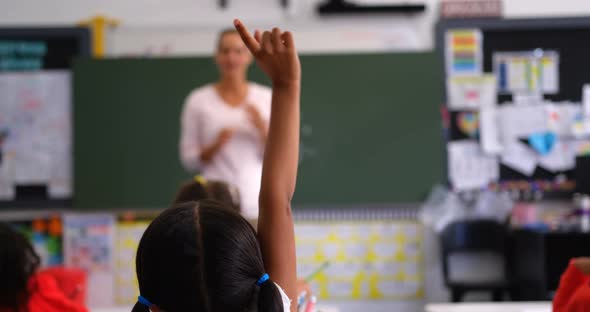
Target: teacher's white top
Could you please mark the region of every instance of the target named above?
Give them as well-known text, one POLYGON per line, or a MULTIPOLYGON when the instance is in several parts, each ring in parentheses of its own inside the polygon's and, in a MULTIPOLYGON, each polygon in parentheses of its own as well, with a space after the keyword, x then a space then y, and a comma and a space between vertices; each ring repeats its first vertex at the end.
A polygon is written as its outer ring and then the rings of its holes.
MULTIPOLYGON (((258 197, 260 188, 263 152, 264 147, 261 141, 259 132, 250 120, 245 110, 245 104, 234 107, 225 103, 212 84, 193 90, 186 100, 182 114, 181 122, 180 154, 182 163, 186 170, 193 172, 200 171, 207 179, 224 181, 236 186, 240 192, 242 213, 244 217, 251 219, 258 219, 258 197), (202 148, 215 142, 219 134, 225 128, 233 128, 235 131, 232 137, 220 150, 208 164, 201 164, 200 157, 202 148)), ((254 83, 250 83, 245 103, 254 105, 267 122, 270 118, 271 98, 272 93, 270 88, 254 83)))

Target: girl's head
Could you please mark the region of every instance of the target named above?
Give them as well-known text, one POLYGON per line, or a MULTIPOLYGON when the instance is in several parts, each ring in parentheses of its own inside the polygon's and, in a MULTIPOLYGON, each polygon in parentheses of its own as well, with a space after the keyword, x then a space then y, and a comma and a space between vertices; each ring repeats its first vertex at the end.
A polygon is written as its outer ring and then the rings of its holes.
POLYGON ((206 187, 207 181, 201 176, 195 176, 194 179, 183 184, 178 191, 174 200, 173 199, 173 204, 178 204, 186 202, 195 201, 206 199, 210 197, 206 187))
MULTIPOLYGON (((141 295, 165 312, 185 311, 283 311, 281 295, 275 284, 269 280, 258 287, 257 282, 265 272, 262 256, 254 230, 248 222, 234 211, 212 201, 204 201, 183 203, 166 210, 155 219, 146 230, 140 242, 137 253, 136 266, 139 285, 141 295)), ((149 311, 146 306, 137 303, 132 312, 149 311)))
POLYGON ((215 57, 215 61, 223 78, 242 78, 246 77, 247 72, 249 65, 253 62, 253 57, 235 29, 223 30, 219 35, 215 57))
POLYGON ((17 232, 9 225, 5 223, 0 223, 0 308, 9 308, 15 311, 19 311, 27 302, 29 298, 28 286, 28 282, 30 278, 36 271, 40 263, 40 259, 25 236, 17 232))
POLYGON ((231 208, 237 212, 241 212, 240 197, 239 191, 236 187, 225 182, 219 181, 207 181, 206 186, 207 191, 209 195, 209 198, 215 200, 224 205, 231 208))
POLYGON ((240 195, 238 190, 236 187, 225 182, 208 180, 201 176, 196 176, 193 180, 187 182, 181 186, 173 202, 174 204, 178 204, 191 201, 197 201, 205 199, 211 199, 217 201, 226 207, 231 208, 237 212, 240 212, 240 195))

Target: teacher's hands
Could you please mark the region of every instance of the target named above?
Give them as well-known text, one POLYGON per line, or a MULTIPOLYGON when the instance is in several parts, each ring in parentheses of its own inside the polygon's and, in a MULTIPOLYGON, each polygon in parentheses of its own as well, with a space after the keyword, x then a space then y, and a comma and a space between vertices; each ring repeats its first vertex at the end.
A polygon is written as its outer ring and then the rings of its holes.
POLYGON ((220 147, 226 144, 233 136, 235 132, 235 129, 231 128, 226 128, 222 129, 218 136, 216 141, 220 147))
POLYGON ((213 143, 205 147, 200 154, 200 158, 202 162, 206 163, 210 162, 221 149, 233 136, 236 131, 232 128, 225 128, 221 130, 216 139, 213 143))

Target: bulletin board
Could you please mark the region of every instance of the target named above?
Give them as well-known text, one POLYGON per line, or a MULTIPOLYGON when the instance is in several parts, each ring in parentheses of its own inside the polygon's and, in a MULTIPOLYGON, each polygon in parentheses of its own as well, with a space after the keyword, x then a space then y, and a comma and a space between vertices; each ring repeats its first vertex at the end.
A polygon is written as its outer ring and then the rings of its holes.
POLYGON ((90 47, 88 28, 0 28, 0 207, 15 208, 33 208, 68 207, 73 196, 72 123, 72 77, 71 70, 73 57, 89 56, 90 47))
MULTIPOLYGON (((478 157, 490 183, 510 188, 542 188, 548 194, 569 196, 575 188, 574 168, 571 164, 575 157, 588 152, 588 135, 571 135, 569 128, 562 131, 551 118, 572 118, 572 130, 578 121, 581 126, 584 118, 583 85, 590 83, 590 42, 585 39, 590 37, 590 18, 553 18, 549 19, 499 19, 443 20, 437 24, 437 49, 444 65, 442 71, 445 84, 443 118, 446 124, 445 133, 447 144, 447 175, 450 184, 462 184, 452 175, 458 175, 454 170, 453 163, 454 155, 467 151, 478 157), (508 105, 517 106, 511 114, 526 122, 531 112, 539 111, 538 107, 528 110, 522 107, 542 103, 548 113, 550 131, 540 131, 518 137, 518 143, 503 143, 502 151, 490 154, 490 148, 483 148, 485 135, 482 130, 484 124, 494 123, 500 134, 513 131, 504 128, 509 125, 498 111, 505 113, 510 109, 508 105), (451 79, 473 79, 483 73, 494 80, 489 89, 479 88, 480 95, 493 91, 493 119, 488 109, 471 107, 466 103, 458 105, 453 101, 458 83, 453 90, 449 83, 451 79), (510 89, 506 84, 515 86, 516 67, 510 67, 509 75, 503 72, 506 68, 505 60, 523 63, 524 85, 510 89), (553 154, 553 150, 547 152, 542 149, 562 148, 567 151, 567 161, 557 165, 545 156, 553 154), (525 159, 516 159, 517 166, 511 165, 510 153, 518 156, 529 153, 535 162, 526 164, 525 159)), ((485 184, 481 181, 472 181, 471 185, 485 184)), ((469 182, 459 188, 469 188, 469 182)))

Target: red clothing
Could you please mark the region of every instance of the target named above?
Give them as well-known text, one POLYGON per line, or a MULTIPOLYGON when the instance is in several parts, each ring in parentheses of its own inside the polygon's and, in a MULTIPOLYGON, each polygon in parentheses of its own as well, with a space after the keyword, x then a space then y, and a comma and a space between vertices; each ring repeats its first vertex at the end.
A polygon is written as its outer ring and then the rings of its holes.
MULTIPOLYGON (((65 272, 57 273, 58 271, 51 269, 46 271, 42 271, 36 274, 29 280, 30 298, 28 302, 28 312, 88 312, 84 305, 78 302, 77 298, 72 298, 72 295, 66 293, 59 285, 69 272, 65 272)), ((10 308, 0 308, 0 312, 14 312, 10 308)))
POLYGON ((553 302, 553 312, 590 312, 590 276, 583 273, 571 261, 568 267, 561 277, 560 283, 553 302))

